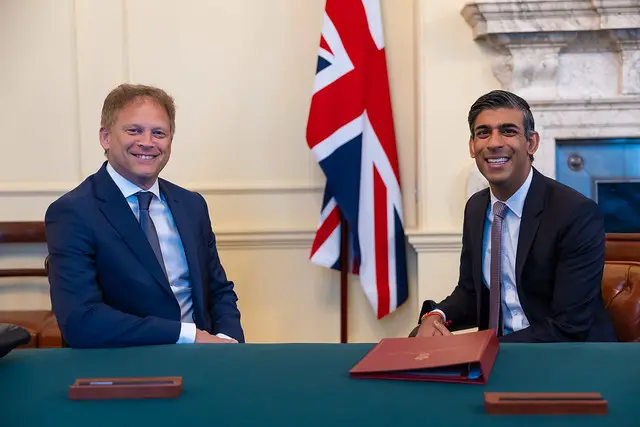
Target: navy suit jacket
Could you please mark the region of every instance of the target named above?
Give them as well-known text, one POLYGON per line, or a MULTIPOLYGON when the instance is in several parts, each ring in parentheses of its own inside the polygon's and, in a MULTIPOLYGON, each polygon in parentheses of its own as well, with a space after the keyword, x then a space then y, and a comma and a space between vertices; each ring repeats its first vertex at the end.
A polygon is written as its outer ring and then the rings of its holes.
MULTIPOLYGON (((134 214, 120 190, 108 174, 105 162, 98 172, 90 176, 77 187, 57 200, 48 208, 45 219, 49 259, 49 276, 52 308, 57 318, 64 339, 71 347, 113 347, 175 343, 179 339, 181 314, 180 308, 160 265, 134 214)), ((189 271, 196 328, 213 334, 222 333, 244 342, 234 283, 228 280, 219 259, 206 203, 202 196, 160 179, 159 186, 171 210, 185 250, 189 271)))
MULTIPOLYGON (((601 288, 605 256, 605 239, 604 222, 595 202, 567 186, 544 176, 534 169, 532 182, 523 207, 516 258, 516 285, 521 305, 530 323, 529 327, 500 337, 503 342, 617 341, 612 321, 604 305, 601 288)), ((477 192, 469 199, 465 208, 459 282, 451 295, 441 302, 425 301, 421 311, 421 315, 435 308, 441 309, 452 323, 451 329, 464 329, 469 327, 488 328, 489 310, 489 292, 483 281, 482 270, 483 235, 490 194, 488 188, 477 192)))

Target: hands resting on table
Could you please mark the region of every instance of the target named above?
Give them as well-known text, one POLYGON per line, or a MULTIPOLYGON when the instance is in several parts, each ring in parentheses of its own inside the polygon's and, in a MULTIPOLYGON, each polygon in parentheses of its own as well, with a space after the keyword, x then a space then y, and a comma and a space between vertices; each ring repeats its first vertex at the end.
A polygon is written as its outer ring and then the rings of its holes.
POLYGON ((195 342, 198 343, 238 343, 238 341, 234 339, 230 338, 222 338, 211 334, 205 331, 197 329, 196 332, 196 337, 195 342))
POLYGON ((418 337, 427 337, 445 335, 452 335, 452 334, 443 323, 441 316, 437 315, 430 315, 425 317, 420 326, 416 335, 418 337))

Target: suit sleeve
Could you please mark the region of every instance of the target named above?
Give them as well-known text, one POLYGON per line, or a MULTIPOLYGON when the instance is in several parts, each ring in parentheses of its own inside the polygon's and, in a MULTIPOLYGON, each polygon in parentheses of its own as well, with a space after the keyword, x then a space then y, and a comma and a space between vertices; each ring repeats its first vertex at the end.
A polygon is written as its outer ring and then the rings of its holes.
POLYGON ((60 199, 50 206, 45 217, 47 241, 49 256, 49 277, 52 308, 57 318, 64 339, 71 347, 84 348, 113 347, 167 344, 175 343, 178 339, 180 331, 180 322, 154 317, 143 318, 121 312, 104 303, 95 264, 96 246, 92 231, 83 221, 82 215, 74 207, 73 200, 60 199))
POLYGON ((552 315, 540 321, 532 323, 529 327, 502 337, 502 342, 548 342, 585 341, 594 320, 594 306, 600 303, 603 268, 605 257, 605 238, 604 221, 594 202, 586 201, 573 210, 576 214, 569 218, 558 240, 558 258, 552 304, 552 315))
POLYGON ((223 334, 235 339, 241 343, 245 341, 244 335, 240 320, 240 312, 237 306, 237 302, 238 298, 234 290, 234 283, 228 280, 217 251, 216 240, 212 227, 207 205, 203 197, 200 195, 204 209, 204 222, 202 235, 206 237, 208 252, 207 267, 209 272, 208 295, 208 307, 213 325, 213 331, 208 331, 214 334, 223 334))
POLYGON ((451 295, 438 304, 434 307, 443 311, 447 320, 451 322, 450 329, 454 330, 467 328, 477 326, 477 295, 473 281, 472 248, 475 244, 471 240, 469 226, 468 209, 469 201, 465 209, 461 256, 460 257, 459 278, 458 283, 451 295))

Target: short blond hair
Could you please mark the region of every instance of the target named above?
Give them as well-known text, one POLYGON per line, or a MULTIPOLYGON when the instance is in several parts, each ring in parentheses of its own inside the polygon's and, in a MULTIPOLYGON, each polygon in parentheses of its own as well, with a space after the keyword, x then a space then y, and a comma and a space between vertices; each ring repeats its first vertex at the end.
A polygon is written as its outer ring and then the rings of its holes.
POLYGON ((175 134, 175 108, 174 99, 163 90, 156 87, 137 84, 121 84, 112 90, 105 99, 103 104, 101 116, 101 128, 109 128, 115 124, 119 111, 129 103, 142 98, 150 98, 164 108, 169 118, 171 135, 175 134))

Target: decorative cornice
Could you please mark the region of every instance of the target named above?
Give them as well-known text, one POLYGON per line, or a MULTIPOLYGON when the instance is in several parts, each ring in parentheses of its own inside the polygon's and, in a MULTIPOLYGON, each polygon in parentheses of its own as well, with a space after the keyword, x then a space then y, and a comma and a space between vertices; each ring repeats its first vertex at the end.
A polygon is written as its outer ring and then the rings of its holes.
POLYGON ((612 107, 616 110, 640 110, 640 98, 636 96, 630 97, 606 98, 582 99, 535 100, 529 102, 530 106, 537 111, 543 112, 546 111, 552 112, 579 111, 589 110, 590 111, 597 111, 602 110, 609 111, 612 107))
MULTIPOLYGON (((261 250, 284 249, 297 249, 310 250, 315 236, 315 230, 306 229, 298 230, 263 230, 215 230, 217 248, 224 250, 261 250)), ((406 234, 409 242, 417 252, 443 253, 448 252, 459 252, 461 248, 461 232, 438 232, 414 230, 408 230, 406 234)))
MULTIPOLYGON (((216 231, 217 242, 219 249, 305 249, 310 250, 315 236, 315 230, 267 230, 233 231, 216 231)), ((462 247, 462 234, 458 232, 439 232, 412 230, 406 232, 410 245, 418 252, 459 252, 462 247)))
MULTIPOLYGON (((218 185, 204 182, 196 183, 182 185, 190 190, 198 192, 204 195, 244 195, 267 194, 294 194, 321 193, 325 187, 320 185, 306 184, 288 184, 282 183, 262 184, 228 184, 218 185)), ((77 186, 80 182, 2 182, 0 185, 0 196, 59 196, 71 190, 77 186)))
POLYGON ((473 30, 474 39, 485 38, 495 34, 514 35, 532 33, 554 33, 560 36, 564 34, 573 37, 573 32, 597 31, 611 29, 620 29, 637 28, 640 23, 640 13, 637 0, 561 0, 539 1, 520 1, 515 0, 507 2, 481 2, 468 4, 462 9, 461 14, 473 30))
POLYGON ((217 242, 218 248, 225 250, 242 249, 310 249, 315 235, 315 231, 305 230, 257 230, 253 231, 216 231, 217 242))
MULTIPOLYGON (((315 230, 268 230, 230 231, 216 231, 218 247, 223 250, 240 249, 301 249, 310 250, 315 234, 315 230)), ((414 230, 408 230, 406 234, 409 242, 417 252, 441 253, 456 252, 461 251, 461 233, 456 231, 446 232, 438 232, 414 230)))
POLYGON ((193 183, 183 186, 186 188, 203 194, 220 195, 241 195, 245 194, 249 195, 260 194, 293 194, 316 193, 321 193, 324 189, 324 185, 302 184, 292 184, 277 183, 265 184, 261 183, 249 184, 237 184, 215 185, 208 183, 193 183))
POLYGON ((460 252, 462 245, 462 233, 454 231, 446 232, 416 231, 409 230, 407 234, 409 242, 418 253, 456 253, 460 252))

